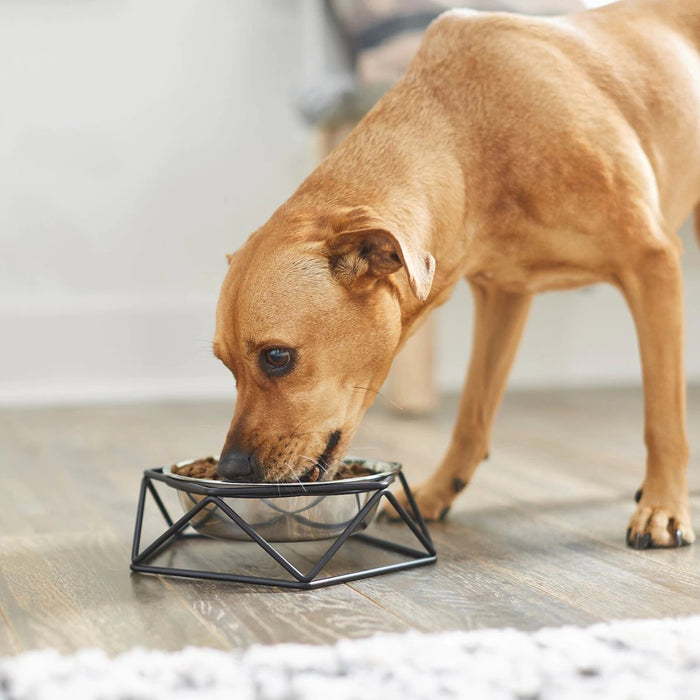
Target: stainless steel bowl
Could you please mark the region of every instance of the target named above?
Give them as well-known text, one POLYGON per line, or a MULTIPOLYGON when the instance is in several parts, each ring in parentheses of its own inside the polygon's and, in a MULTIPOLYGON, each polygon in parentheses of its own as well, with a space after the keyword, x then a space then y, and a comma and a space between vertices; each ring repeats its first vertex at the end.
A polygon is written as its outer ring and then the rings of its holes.
MULTIPOLYGON (((375 486, 382 482, 382 488, 394 481, 401 468, 399 464, 385 461, 348 457, 344 460, 349 463, 361 463, 374 473, 364 476, 328 482, 251 484, 192 478, 173 473, 168 473, 185 513, 213 492, 221 497, 224 502, 263 537, 270 542, 295 542, 336 538, 344 531, 377 490, 375 486), (207 487, 210 493, 199 493, 188 490, 194 484, 207 487), (256 493, 255 497, 235 495, 237 490, 244 494, 256 493)), ((209 503, 192 518, 190 524, 201 534, 213 537, 250 542, 250 536, 214 503, 209 503)), ((365 529, 375 518, 378 502, 355 528, 354 533, 365 529)), ((186 460, 175 465, 181 467, 195 460, 186 460)))

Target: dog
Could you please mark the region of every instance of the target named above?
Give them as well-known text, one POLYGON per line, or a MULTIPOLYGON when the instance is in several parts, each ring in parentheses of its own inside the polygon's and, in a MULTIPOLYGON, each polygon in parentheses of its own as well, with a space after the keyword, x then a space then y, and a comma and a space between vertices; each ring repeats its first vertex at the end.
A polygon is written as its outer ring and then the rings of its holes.
POLYGON ((214 353, 232 371, 237 383, 237 402, 217 471, 224 478, 274 482, 331 478, 363 415, 379 391, 397 351, 430 311, 444 302, 462 278, 470 284, 476 306, 473 351, 451 444, 436 471, 414 494, 426 519, 442 518, 488 452, 492 425, 535 293, 609 282, 623 293, 635 322, 641 355, 645 401, 646 473, 626 539, 633 548, 680 546, 694 542, 687 486, 681 244, 675 232, 700 201, 700 0, 628 0, 580 14, 543 18, 453 9, 433 20, 408 71, 258 231, 231 257, 217 306, 214 353))

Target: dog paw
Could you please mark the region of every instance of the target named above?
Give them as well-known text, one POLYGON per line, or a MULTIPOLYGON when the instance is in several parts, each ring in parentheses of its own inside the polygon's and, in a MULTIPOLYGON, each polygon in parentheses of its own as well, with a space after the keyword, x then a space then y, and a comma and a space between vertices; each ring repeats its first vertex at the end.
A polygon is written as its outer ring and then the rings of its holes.
MULTIPOLYGON (((446 495, 432 489, 429 484, 424 484, 412 491, 417 506, 424 520, 429 521, 443 520, 447 517, 454 495, 450 498, 446 495)), ((411 510, 406 493, 402 491, 395 494, 395 496, 400 505, 410 514, 411 510)), ((381 515, 393 520, 399 519, 399 515, 391 504, 387 503, 381 515)))
POLYGON ((660 506, 652 506, 644 503, 644 497, 641 496, 639 504, 630 522, 626 537, 627 545, 635 549, 679 547, 691 544, 695 541, 695 537, 686 508, 667 508, 660 506))

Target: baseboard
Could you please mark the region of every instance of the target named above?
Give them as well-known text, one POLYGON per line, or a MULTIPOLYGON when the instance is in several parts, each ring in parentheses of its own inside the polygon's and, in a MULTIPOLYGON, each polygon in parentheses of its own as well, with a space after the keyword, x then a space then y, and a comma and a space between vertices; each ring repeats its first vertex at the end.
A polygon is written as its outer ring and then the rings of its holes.
POLYGON ((211 353, 216 298, 196 297, 184 299, 149 299, 107 298, 54 300, 50 303, 0 308, 0 326, 3 330, 0 370, 0 405, 25 405, 71 403, 90 403, 192 398, 235 399, 235 387, 232 375, 211 353))
MULTIPOLYGON (((183 298, 125 298, 53 299, 32 304, 1 304, 0 383, 0 406, 76 403, 91 403, 189 399, 235 400, 234 378, 211 353, 216 297, 203 295, 183 298)), ((585 292, 538 296, 509 385, 514 388, 619 385, 640 385, 641 379, 634 327, 623 301, 611 287, 597 287, 585 292)), ((443 393, 454 393, 461 388, 469 357, 471 342, 471 302, 464 288, 438 314, 437 388, 443 393)), ((692 312, 700 295, 700 276, 690 276, 686 283, 686 373, 689 382, 700 382, 700 318, 692 312)))
POLYGON ((235 404, 236 394, 235 388, 225 382, 218 380, 191 378, 187 381, 172 379, 158 381, 135 377, 129 381, 99 382, 72 384, 51 383, 39 389, 24 387, 16 387, 0 388, 0 407, 32 407, 60 405, 75 405, 124 404, 148 402, 187 401, 226 401, 231 403, 231 408, 235 404))

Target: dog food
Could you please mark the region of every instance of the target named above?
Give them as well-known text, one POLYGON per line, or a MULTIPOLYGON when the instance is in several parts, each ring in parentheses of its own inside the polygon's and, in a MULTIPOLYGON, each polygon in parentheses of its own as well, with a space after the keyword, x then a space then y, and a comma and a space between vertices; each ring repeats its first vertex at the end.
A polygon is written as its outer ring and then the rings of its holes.
POLYGON ((343 462, 333 477, 334 480, 339 480, 367 476, 373 473, 372 470, 368 469, 362 462, 343 462))
POLYGON ((215 480, 222 480, 216 473, 217 461, 214 457, 209 456, 205 458, 196 460, 190 463, 185 464, 181 466, 175 465, 171 465, 171 472, 183 476, 193 478, 215 480))
MULTIPOLYGON (((218 475, 216 471, 218 461, 213 457, 209 456, 180 466, 176 465, 171 465, 171 472, 183 476, 192 478, 223 481, 218 475)), ((334 480, 338 480, 361 477, 373 474, 372 470, 368 469, 362 462, 343 462, 333 477, 334 480)))

